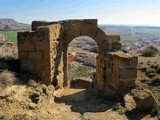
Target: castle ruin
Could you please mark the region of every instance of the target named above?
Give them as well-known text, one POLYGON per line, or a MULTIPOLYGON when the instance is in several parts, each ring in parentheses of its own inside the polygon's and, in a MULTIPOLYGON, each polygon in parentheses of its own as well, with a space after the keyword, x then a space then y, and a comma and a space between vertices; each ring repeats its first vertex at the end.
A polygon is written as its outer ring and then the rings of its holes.
POLYGON ((96 73, 94 82, 100 90, 104 91, 106 94, 110 94, 109 90, 120 91, 135 86, 135 80, 137 76, 137 70, 138 58, 128 53, 123 53, 121 50, 120 35, 107 35, 98 27, 96 19, 85 19, 83 20, 70 20, 53 22, 37 21, 32 21, 32 31, 28 32, 18 32, 18 42, 19 56, 21 64, 21 69, 32 73, 38 75, 44 83, 48 85, 53 84, 54 86, 65 87, 69 86, 68 73, 68 69, 67 50, 70 43, 74 38, 81 36, 89 36, 95 40, 99 48, 98 52, 96 68, 96 73))

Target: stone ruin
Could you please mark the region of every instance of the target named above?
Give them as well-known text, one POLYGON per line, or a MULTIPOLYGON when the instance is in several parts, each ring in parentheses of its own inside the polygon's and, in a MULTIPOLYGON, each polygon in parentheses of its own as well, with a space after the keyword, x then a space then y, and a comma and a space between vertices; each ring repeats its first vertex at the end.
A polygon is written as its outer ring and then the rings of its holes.
POLYGON ((113 90, 118 92, 131 87, 135 86, 135 80, 137 76, 137 70, 138 58, 135 56, 130 55, 132 54, 122 52, 121 50, 120 35, 107 35, 98 27, 96 19, 85 19, 83 20, 70 20, 53 22, 37 21, 32 21, 32 31, 18 32, 18 41, 19 57, 21 64, 21 69, 28 72, 35 74, 41 78, 42 82, 48 85, 52 84, 56 87, 60 87, 60 88, 69 86, 68 73, 67 49, 71 41, 77 37, 82 36, 88 36, 92 38, 96 41, 98 48, 98 54, 96 62, 97 62, 96 67, 96 72, 94 82, 100 90, 101 90, 107 95, 111 94, 113 90))

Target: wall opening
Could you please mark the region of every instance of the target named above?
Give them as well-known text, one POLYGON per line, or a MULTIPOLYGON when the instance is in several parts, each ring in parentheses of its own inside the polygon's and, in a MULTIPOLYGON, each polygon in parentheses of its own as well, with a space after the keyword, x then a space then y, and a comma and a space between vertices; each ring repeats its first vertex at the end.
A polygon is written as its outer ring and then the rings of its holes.
MULTIPOLYGON (((95 76, 96 70, 96 58, 98 54, 98 46, 94 39, 90 38, 92 37, 84 36, 79 36, 72 40, 68 47, 68 54, 67 58, 68 66, 68 79, 70 83, 71 87, 85 87, 85 85, 82 85, 78 83, 76 83, 76 81, 83 82, 87 84, 87 83, 91 83, 93 80, 94 79, 93 76, 95 76), (77 84, 74 84, 75 83, 77 84)), ((87 88, 87 85, 86 86, 87 88)))

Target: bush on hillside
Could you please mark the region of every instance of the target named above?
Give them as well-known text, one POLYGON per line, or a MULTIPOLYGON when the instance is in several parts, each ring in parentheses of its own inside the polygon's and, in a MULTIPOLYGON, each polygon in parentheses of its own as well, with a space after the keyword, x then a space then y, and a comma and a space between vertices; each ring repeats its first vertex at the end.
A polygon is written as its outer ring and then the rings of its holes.
POLYGON ((156 73, 155 69, 149 68, 148 68, 146 72, 146 76, 150 78, 153 78, 156 74, 156 73))
POLYGON ((160 86, 160 75, 158 75, 154 77, 152 81, 152 85, 155 86, 160 86))
POLYGON ((159 49, 155 46, 154 45, 150 45, 148 46, 142 50, 142 56, 147 57, 153 57, 157 54, 159 53, 159 49))

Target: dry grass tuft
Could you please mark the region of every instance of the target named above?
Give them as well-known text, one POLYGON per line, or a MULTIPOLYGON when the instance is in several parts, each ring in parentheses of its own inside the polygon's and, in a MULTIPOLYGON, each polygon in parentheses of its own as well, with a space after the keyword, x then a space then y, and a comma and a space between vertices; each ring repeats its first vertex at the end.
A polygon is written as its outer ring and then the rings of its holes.
POLYGON ((7 70, 6 70, 0 73, 0 89, 2 90, 10 86, 14 83, 16 79, 15 75, 11 72, 7 70))
POLYGON ((19 57, 18 56, 18 52, 17 43, 13 42, 0 42, 0 58, 12 58, 10 57, 15 58, 19 57))

